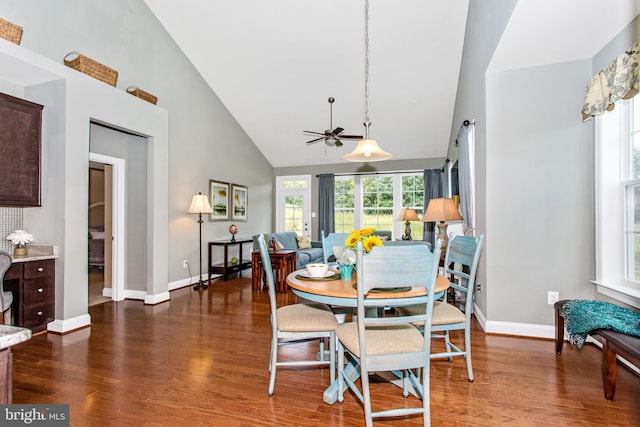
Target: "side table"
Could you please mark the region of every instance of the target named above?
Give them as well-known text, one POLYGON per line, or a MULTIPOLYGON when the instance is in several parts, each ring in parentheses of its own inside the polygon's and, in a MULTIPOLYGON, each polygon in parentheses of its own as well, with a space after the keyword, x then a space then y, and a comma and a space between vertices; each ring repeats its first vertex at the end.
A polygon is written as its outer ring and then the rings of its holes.
POLYGON ((252 243, 252 238, 238 238, 232 241, 231 239, 212 241, 208 242, 208 249, 207 280, 210 280, 212 274, 222 274, 224 280, 226 281, 229 275, 235 273, 241 273, 242 270, 250 268, 250 261, 243 259, 243 245, 246 244, 252 243), (216 264, 212 264, 212 248, 215 246, 223 246, 223 259, 222 263, 216 264), (229 246, 238 245, 238 264, 231 264, 229 258, 229 246))
MULTIPOLYGON (((286 293, 287 289, 286 278, 291 272, 295 271, 297 259, 296 254, 296 250, 280 250, 276 251, 270 251, 269 253, 274 275, 275 286, 277 293, 286 293)), ((255 291, 261 291, 263 286, 263 279, 262 274, 263 268, 259 250, 252 252, 252 289, 255 291)))

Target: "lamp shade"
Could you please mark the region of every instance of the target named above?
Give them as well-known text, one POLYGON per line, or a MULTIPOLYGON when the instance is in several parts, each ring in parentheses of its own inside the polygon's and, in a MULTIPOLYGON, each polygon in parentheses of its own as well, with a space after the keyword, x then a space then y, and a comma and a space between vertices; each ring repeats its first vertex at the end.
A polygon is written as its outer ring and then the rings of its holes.
POLYGON ((420 220, 415 210, 413 209, 408 208, 405 208, 401 209, 399 214, 396 220, 401 221, 418 221, 420 220))
POLYGON ((384 151, 379 146, 376 140, 368 139, 364 139, 359 141, 355 149, 350 153, 342 157, 346 160, 357 162, 370 162, 386 160, 391 158, 392 154, 384 151))
POLYGON ((193 196, 192 200, 187 212, 192 214, 207 213, 212 213, 213 211, 211 206, 206 195, 203 195, 200 191, 198 194, 193 196))
POLYGON ((430 200, 426 211, 423 217, 423 222, 440 222, 460 220, 463 219, 455 205, 454 200, 449 198, 439 198, 430 200))

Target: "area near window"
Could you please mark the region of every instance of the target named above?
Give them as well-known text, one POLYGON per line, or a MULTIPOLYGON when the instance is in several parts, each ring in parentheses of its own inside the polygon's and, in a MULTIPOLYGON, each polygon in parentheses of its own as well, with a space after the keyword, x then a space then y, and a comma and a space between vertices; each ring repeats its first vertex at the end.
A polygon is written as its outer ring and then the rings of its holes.
POLYGON ((636 97, 618 102, 613 110, 596 118, 596 279, 592 282, 597 285, 598 292, 640 308, 640 97, 636 97))

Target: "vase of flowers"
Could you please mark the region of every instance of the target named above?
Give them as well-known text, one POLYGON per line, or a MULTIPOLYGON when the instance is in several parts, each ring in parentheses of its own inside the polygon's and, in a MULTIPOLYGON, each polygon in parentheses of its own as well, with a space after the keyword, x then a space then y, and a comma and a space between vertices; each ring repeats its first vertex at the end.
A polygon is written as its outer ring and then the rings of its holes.
POLYGON ((364 253, 368 253, 374 246, 382 246, 383 244, 381 239, 377 236, 372 234, 376 228, 364 228, 362 229, 352 231, 346 239, 343 247, 333 247, 333 252, 339 267, 342 280, 346 280, 351 279, 354 266, 356 262, 356 255, 355 250, 359 242, 362 242, 364 253))
POLYGON ((14 258, 25 257, 27 254, 27 250, 26 245, 33 241, 33 236, 29 233, 23 230, 16 230, 8 235, 6 239, 11 241, 11 243, 15 246, 14 251, 14 258))

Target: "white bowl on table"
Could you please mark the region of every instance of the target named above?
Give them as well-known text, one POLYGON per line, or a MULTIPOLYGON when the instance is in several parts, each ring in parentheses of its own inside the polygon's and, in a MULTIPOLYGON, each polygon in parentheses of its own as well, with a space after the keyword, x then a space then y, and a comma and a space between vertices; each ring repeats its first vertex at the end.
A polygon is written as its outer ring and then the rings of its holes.
POLYGON ((325 277, 326 274, 329 268, 329 264, 317 263, 313 263, 311 264, 307 264, 306 267, 307 274, 311 277, 325 277))

